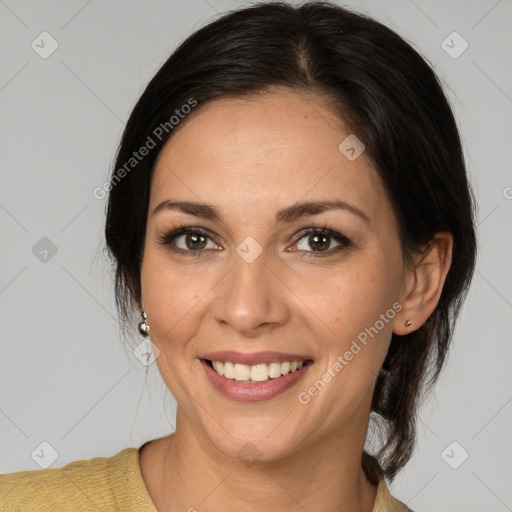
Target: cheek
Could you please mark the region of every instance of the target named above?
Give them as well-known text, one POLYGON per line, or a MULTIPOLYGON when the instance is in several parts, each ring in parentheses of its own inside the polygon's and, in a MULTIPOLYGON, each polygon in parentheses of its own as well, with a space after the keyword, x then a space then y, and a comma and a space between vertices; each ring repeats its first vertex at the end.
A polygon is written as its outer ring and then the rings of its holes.
POLYGON ((361 330, 374 324, 392 305, 397 295, 396 284, 396 274, 390 267, 388 263, 377 258, 361 258, 358 262, 356 257, 346 266, 340 265, 335 269, 331 269, 328 273, 315 271, 308 277, 301 276, 294 284, 297 296, 306 304, 333 338, 342 341, 357 335, 361 330))
POLYGON ((340 418, 344 421, 352 415, 362 404, 371 400, 372 390, 387 352, 392 332, 392 322, 397 310, 393 308, 396 297, 398 264, 392 265, 382 257, 362 258, 359 264, 353 262, 344 269, 340 266, 330 279, 323 280, 321 289, 311 286, 303 287, 300 293, 304 294, 306 304, 314 304, 313 313, 322 319, 322 333, 316 331, 317 339, 323 339, 324 357, 314 375, 310 377, 302 388, 300 398, 309 402, 319 415, 328 411, 325 419, 326 423, 339 424, 340 418))
POLYGON ((212 272, 200 272, 201 265, 173 263, 161 248, 146 250, 141 271, 142 300, 148 315, 148 321, 152 341, 166 350, 171 350, 185 344, 197 328, 198 316, 206 299, 216 280, 212 272))
POLYGON ((345 410, 343 417, 369 397, 387 352, 392 334, 393 319, 396 314, 397 282, 400 277, 400 260, 389 261, 379 250, 374 253, 355 258, 345 267, 339 266, 329 279, 322 279, 322 288, 311 286, 302 288, 301 293, 310 295, 303 302, 315 305, 314 312, 322 321, 322 332, 317 332, 317 339, 323 339, 324 357, 310 385, 322 390, 324 383, 327 390, 317 402, 317 406, 331 410, 334 422, 336 415, 345 410))
POLYGON ((150 328, 150 340, 161 350, 156 362, 160 374, 170 392, 179 403, 187 407, 189 399, 183 389, 183 383, 194 370, 190 366, 192 360, 187 353, 188 343, 195 333, 199 324, 198 315, 202 299, 207 293, 209 285, 207 280, 198 279, 191 269, 193 265, 186 266, 174 264, 161 248, 154 248, 146 251, 141 271, 142 302, 148 315, 147 321, 150 328))

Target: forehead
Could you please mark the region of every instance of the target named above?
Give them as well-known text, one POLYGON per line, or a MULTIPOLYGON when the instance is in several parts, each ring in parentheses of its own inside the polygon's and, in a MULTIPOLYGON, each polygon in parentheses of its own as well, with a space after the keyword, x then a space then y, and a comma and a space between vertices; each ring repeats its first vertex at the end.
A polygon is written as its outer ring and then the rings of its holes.
POLYGON ((330 110, 326 100, 311 93, 279 91, 248 98, 222 98, 211 101, 199 107, 185 119, 163 148, 157 160, 152 180, 150 208, 171 196, 192 200, 198 199, 217 204, 224 209, 232 209, 236 207, 279 208, 294 201, 317 198, 350 200, 372 217, 390 208, 380 179, 369 158, 364 152, 354 161, 349 160, 338 146, 351 134, 339 117, 330 110))

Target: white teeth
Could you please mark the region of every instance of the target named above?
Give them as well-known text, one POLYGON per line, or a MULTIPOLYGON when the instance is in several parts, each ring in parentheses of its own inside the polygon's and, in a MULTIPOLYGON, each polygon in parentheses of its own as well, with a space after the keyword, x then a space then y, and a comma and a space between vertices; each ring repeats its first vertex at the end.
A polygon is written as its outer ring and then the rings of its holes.
POLYGON ((254 381, 258 381, 259 382, 268 380, 269 374, 268 370, 268 366, 265 364, 257 364, 259 365, 254 365, 250 367, 250 379, 254 381))
POLYGON ((279 363, 280 362, 273 362, 267 365, 263 363, 250 366, 242 364, 228 362, 212 361, 213 369, 220 375, 232 380, 247 382, 262 382, 295 372, 303 367, 304 361, 295 361, 279 363))
POLYGON ((239 381, 248 380, 250 379, 250 375, 251 367, 241 364, 235 364, 234 367, 234 376, 235 380, 239 381))
POLYGON ((224 364, 221 362, 216 362, 216 366, 214 365, 215 370, 216 370, 218 374, 222 376, 224 375, 224 364))
POLYGON ((234 379, 234 367, 233 363, 228 362, 224 362, 224 376, 229 379, 234 379))
POLYGON ((281 376, 281 363, 275 362, 268 364, 268 376, 271 378, 276 378, 281 376))

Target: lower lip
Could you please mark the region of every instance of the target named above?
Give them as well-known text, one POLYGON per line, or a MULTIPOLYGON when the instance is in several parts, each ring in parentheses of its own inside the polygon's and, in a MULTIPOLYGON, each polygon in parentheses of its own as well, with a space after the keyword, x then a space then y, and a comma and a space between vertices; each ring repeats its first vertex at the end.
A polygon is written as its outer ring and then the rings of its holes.
POLYGON ((225 396, 233 400, 240 401, 260 401, 272 399, 292 387, 309 369, 312 364, 311 362, 306 363, 302 368, 293 372, 274 379, 270 379, 266 381, 257 383, 246 383, 226 378, 218 374, 205 360, 201 360, 201 363, 205 369, 210 382, 225 396))

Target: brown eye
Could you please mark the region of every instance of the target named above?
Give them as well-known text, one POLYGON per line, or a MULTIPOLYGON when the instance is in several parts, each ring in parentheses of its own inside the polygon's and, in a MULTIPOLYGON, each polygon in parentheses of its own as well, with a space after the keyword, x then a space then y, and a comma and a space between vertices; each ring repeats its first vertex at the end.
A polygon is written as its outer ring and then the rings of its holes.
MULTIPOLYGON (((206 245, 207 238, 200 234, 184 234, 185 239, 185 243, 188 249, 193 250, 197 250, 204 249, 206 245)), ((181 237, 176 237, 179 238, 181 237)))
POLYGON ((343 244, 333 239, 335 238, 333 235, 321 233, 312 233, 302 237, 299 241, 297 245, 297 249, 311 252, 311 250, 315 252, 325 252, 328 250, 343 244))
POLYGON ((208 231, 201 228, 185 227, 181 227, 160 238, 159 242, 164 245, 168 245, 171 251, 184 254, 199 256, 208 249, 220 249, 219 246, 214 243, 208 231))
POLYGON ((178 250, 189 252, 196 252, 201 251, 207 249, 217 249, 218 247, 208 236, 199 232, 189 232, 187 233, 180 234, 174 237, 174 244, 178 250))
POLYGON ((330 237, 325 235, 313 234, 309 236, 308 241, 309 244, 315 251, 318 250, 322 251, 328 249, 330 246, 330 237))
POLYGON ((346 237, 340 233, 326 228, 309 228, 299 239, 296 245, 296 249, 301 252, 303 252, 305 257, 328 256, 338 252, 343 249, 352 245, 352 242, 346 237))

